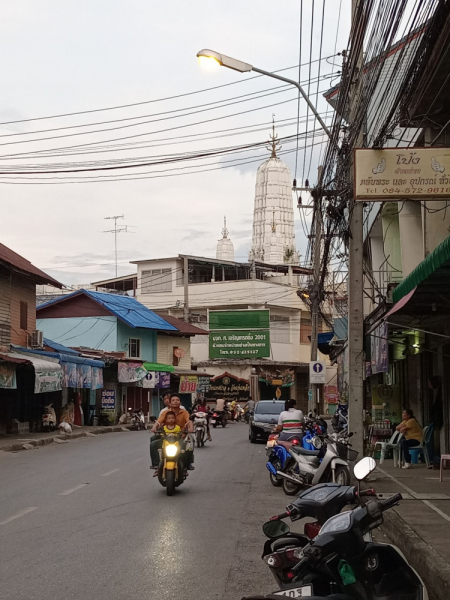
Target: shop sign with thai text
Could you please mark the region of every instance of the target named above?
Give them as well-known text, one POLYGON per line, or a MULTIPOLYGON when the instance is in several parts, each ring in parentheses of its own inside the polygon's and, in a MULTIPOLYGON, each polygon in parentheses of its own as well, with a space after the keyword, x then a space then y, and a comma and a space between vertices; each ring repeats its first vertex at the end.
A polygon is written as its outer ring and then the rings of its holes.
POLYGON ((227 372, 226 372, 210 380, 210 388, 205 394, 208 399, 214 400, 220 398, 228 400, 239 400, 243 401, 248 399, 250 392, 249 380, 237 377, 227 372))
POLYGON ((250 357, 254 358, 263 357, 270 357, 270 331, 258 330, 251 331, 240 330, 232 331, 224 330, 220 331, 211 332, 209 336, 209 354, 210 358, 245 358, 250 357))
POLYGON ((383 201, 391 199, 419 198, 426 199, 446 198, 450 196, 450 148, 411 148, 359 149, 355 149, 354 171, 354 196, 356 200, 364 200, 383 201))
POLYGON ((197 376, 190 376, 180 375, 179 393, 196 393, 198 380, 197 376))

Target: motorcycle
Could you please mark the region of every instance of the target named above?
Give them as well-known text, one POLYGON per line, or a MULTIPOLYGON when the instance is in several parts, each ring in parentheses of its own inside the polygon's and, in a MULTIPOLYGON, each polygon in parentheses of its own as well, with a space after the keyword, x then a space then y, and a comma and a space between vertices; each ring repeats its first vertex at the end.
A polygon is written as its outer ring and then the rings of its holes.
POLYGON ((48 431, 54 431, 57 427, 57 423, 56 414, 52 403, 44 407, 44 411, 42 417, 42 429, 48 431))
MULTIPOLYGON (((396 600, 400 598, 407 600, 428 600, 428 594, 423 582, 417 573, 407 562, 405 558, 394 546, 365 540, 365 536, 383 523, 383 512, 399 504, 402 499, 401 493, 381 501, 373 500, 350 511, 346 511, 329 518, 321 528, 319 534, 310 542, 304 546, 293 550, 293 555, 298 561, 292 570, 291 582, 274 594, 295 598, 302 597, 348 600, 396 600)), ((376 465, 375 461, 367 457, 354 466, 355 477, 360 481, 366 477, 376 465)), ((282 521, 270 521, 263 526, 265 531, 276 537, 283 536, 289 533, 289 526, 282 521)))
MULTIPOLYGON (((141 409, 134 411, 131 417, 131 424, 133 428, 139 431, 141 429, 146 429, 145 421, 144 419, 144 415, 142 409, 141 409)), ((129 412, 133 409, 129 408, 129 412)))
POLYGON ((339 404, 336 411, 331 420, 333 428, 335 432, 346 432, 348 429, 348 404, 339 404))
MULTIPOLYGON (((319 534, 321 527, 328 519, 337 514, 347 505, 358 505, 363 497, 376 496, 375 490, 369 489, 361 491, 357 486, 341 486, 335 483, 324 483, 307 490, 300 495, 293 503, 286 507, 286 512, 273 517, 263 527, 263 531, 269 539, 265 544, 262 558, 268 565, 275 579, 281 588, 291 583, 294 576, 293 568, 298 561, 292 552, 297 548, 302 548, 319 534), (303 534, 282 533, 280 538, 277 533, 279 526, 272 523, 288 517, 293 521, 309 517, 315 518, 314 522, 305 523, 303 534), (274 539, 273 531, 278 535, 274 539)), ((372 541, 371 535, 367 535, 367 541, 372 541)))
POLYGON ((163 440, 162 447, 160 451, 160 461, 158 469, 158 479, 161 485, 166 488, 167 496, 173 496, 176 487, 178 487, 183 483, 187 476, 187 472, 183 464, 181 448, 181 433, 165 433, 163 428, 158 430, 157 434, 161 436, 163 440))
POLYGON ((237 403, 235 407, 235 416, 234 420, 237 422, 238 422, 242 421, 244 413, 244 410, 241 405, 237 403))
POLYGON ((221 426, 225 428, 227 424, 227 411, 225 410, 223 411, 213 411, 213 413, 210 422, 214 429, 215 428, 216 428, 218 424, 223 425, 221 426))
POLYGON ((207 438, 207 413, 203 412, 196 412, 192 415, 194 426, 194 433, 196 442, 198 447, 203 447, 205 442, 207 438))
POLYGON ((325 482, 334 482, 344 485, 349 485, 350 481, 349 462, 355 461, 358 453, 352 450, 347 440, 343 438, 334 438, 323 435, 323 441, 318 435, 310 439, 316 450, 307 450, 299 445, 292 445, 290 451, 292 459, 284 471, 275 471, 274 467, 267 464, 267 468, 283 479, 283 491, 288 495, 297 495, 304 486, 313 486, 325 482))
POLYGON ((294 433, 288 441, 270 440, 270 438, 278 438, 277 434, 272 434, 269 438, 266 449, 268 454, 268 462, 266 463, 266 467, 269 471, 269 478, 273 486, 278 487, 283 486, 283 480, 279 473, 284 471, 291 462, 292 458, 290 451, 293 445, 299 445, 300 441, 294 433), (272 445, 271 445, 271 441, 276 442, 272 445))

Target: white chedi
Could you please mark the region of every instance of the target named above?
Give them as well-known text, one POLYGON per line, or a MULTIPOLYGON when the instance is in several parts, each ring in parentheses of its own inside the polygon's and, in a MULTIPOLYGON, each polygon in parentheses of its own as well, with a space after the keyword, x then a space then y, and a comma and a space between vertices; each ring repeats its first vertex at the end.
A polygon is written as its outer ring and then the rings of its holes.
POLYGON ((221 260, 234 261, 234 247, 232 241, 228 237, 229 232, 226 226, 226 217, 224 217, 224 227, 222 231, 222 239, 218 240, 216 251, 216 259, 221 260))

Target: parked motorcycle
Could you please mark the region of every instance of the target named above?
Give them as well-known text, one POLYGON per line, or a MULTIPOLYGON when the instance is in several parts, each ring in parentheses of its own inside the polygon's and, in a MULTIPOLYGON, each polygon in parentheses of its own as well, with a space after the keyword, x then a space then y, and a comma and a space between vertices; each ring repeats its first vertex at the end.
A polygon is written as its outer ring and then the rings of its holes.
MULTIPOLYGON (((302 597, 350 600, 397 600, 401 598, 408 600, 428 600, 428 595, 424 583, 416 572, 407 562, 405 558, 394 546, 367 541, 364 536, 383 523, 383 512, 397 505, 402 498, 401 494, 397 494, 383 501, 371 500, 363 506, 336 515, 327 520, 316 537, 303 547, 293 549, 293 557, 299 560, 292 570, 291 584, 283 585, 283 592, 278 591, 274 594, 295 598, 302 597)), ((289 525, 279 520, 266 522, 264 529, 266 533, 278 538, 289 533, 289 525)), ((354 469, 355 477, 360 480, 366 477, 376 465, 374 459, 367 458, 359 462, 354 469)), ((266 562, 273 562, 269 556, 266 562)))
POLYGON ((198 447, 203 447, 205 442, 207 438, 207 413, 199 411, 201 412, 195 412, 192 416, 194 424, 194 434, 197 446, 198 447))
POLYGON ((333 428, 335 432, 344 432, 348 431, 348 404, 338 404, 337 409, 331 420, 333 428))
MULTIPOLYGON (((141 429, 146 429, 146 426, 142 409, 140 409, 133 412, 131 418, 131 424, 133 428, 139 431, 141 429)), ((130 411, 133 409, 129 408, 128 410, 130 411)))
POLYGON ((322 437, 316 436, 311 440, 317 450, 306 450, 300 445, 292 445, 290 451, 292 459, 283 471, 275 471, 275 468, 267 462, 267 468, 283 479, 283 490, 288 495, 297 495, 303 487, 316 485, 325 482, 335 482, 341 485, 349 485, 350 481, 349 462, 355 461, 358 453, 352 450, 349 443, 342 438, 338 439, 327 436, 322 437))
POLYGON ((181 433, 165 433, 163 428, 159 428, 157 434, 163 438, 162 448, 160 451, 160 462, 158 470, 158 479, 161 485, 166 488, 167 496, 173 496, 175 488, 180 486, 186 478, 187 472, 184 467, 182 459, 181 446, 181 433))
POLYGON ((54 431, 57 427, 57 423, 56 414, 52 404, 48 404, 48 405, 44 407, 44 411, 42 417, 42 429, 45 431, 54 431))

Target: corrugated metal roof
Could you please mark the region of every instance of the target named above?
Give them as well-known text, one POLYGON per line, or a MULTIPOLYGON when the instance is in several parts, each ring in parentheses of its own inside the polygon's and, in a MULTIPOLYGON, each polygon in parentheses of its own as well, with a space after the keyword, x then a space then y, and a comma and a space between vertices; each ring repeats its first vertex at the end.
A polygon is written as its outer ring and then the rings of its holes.
POLYGON ((56 351, 61 353, 75 355, 79 357, 80 353, 73 349, 67 347, 61 344, 59 344, 48 339, 49 338, 44 338, 44 345, 49 347, 56 351))
POLYGON ((59 288, 63 288, 63 285, 36 267, 30 262, 12 250, 0 243, 0 261, 28 274, 39 283, 45 283, 53 285, 59 288))
POLYGON ((0 360, 19 364, 23 364, 27 363, 31 364, 31 361, 28 360, 24 358, 18 358, 11 356, 7 354, 0 353, 0 360))
POLYGON ((37 316, 39 315, 39 311, 60 302, 65 302, 72 298, 82 294, 90 298, 102 306, 112 314, 128 325, 133 328, 142 328, 156 330, 177 332, 177 328, 133 298, 132 297, 118 294, 113 294, 82 289, 76 292, 54 300, 37 307, 37 316))
POLYGON ((200 328, 185 322, 181 319, 167 315, 162 316, 167 322, 175 327, 181 334, 190 335, 208 335, 209 331, 200 328))

